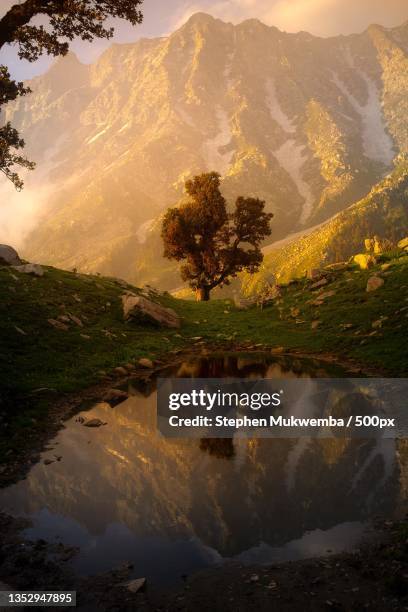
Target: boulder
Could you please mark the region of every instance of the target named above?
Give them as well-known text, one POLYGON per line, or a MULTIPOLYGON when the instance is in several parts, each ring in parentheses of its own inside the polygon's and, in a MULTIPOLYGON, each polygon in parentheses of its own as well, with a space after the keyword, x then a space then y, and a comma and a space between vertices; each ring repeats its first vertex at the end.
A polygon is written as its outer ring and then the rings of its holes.
POLYGON ((381 238, 375 235, 374 240, 374 253, 376 254, 380 254, 389 251, 393 249, 395 245, 389 240, 385 238, 381 238))
POLYGON ((138 364, 142 367, 150 369, 153 369, 154 367, 153 361, 148 358, 142 358, 138 360, 138 364))
POLYGON ((380 277, 376 276, 373 276, 368 279, 366 290, 368 292, 376 291, 378 289, 384 284, 384 280, 380 277))
POLYGON ((68 331, 69 327, 64 323, 58 320, 50 318, 49 320, 48 318, 48 323, 55 328, 64 331, 68 331))
POLYGON ((318 281, 312 284, 310 287, 311 290, 314 290, 323 286, 327 285, 329 281, 325 278, 323 278, 318 281))
POLYGON ((10 246, 6 245, 0 244, 0 265, 14 266, 18 266, 22 264, 22 262, 19 257, 17 251, 10 246))
POLYGON ((359 254, 354 256, 353 259, 354 263, 358 264, 360 268, 360 269, 364 270, 368 269, 372 267, 377 264, 375 257, 372 255, 368 253, 363 253, 365 254, 359 254))
POLYGON ((83 424, 85 427, 92 428, 97 428, 106 425, 107 423, 100 420, 101 419, 95 418, 84 422, 83 424))
POLYGON ((80 327, 83 327, 83 324, 80 318, 74 315, 71 314, 67 315, 69 316, 70 320, 80 327))
POLYGON ((125 320, 133 319, 146 320, 170 328, 180 328, 180 319, 174 310, 165 307, 144 297, 129 293, 127 293, 122 296, 123 311, 125 320))
POLYGON ((112 388, 106 391, 102 397, 103 401, 109 403, 109 405, 114 406, 126 400, 129 396, 127 392, 119 389, 112 388))
POLYGON ((377 235, 372 239, 365 239, 364 243, 366 250, 371 253, 372 252, 377 255, 385 252, 390 250, 394 248, 394 244, 389 240, 385 238, 381 238, 377 235))
POLYGON ((364 240, 364 245, 367 252, 371 252, 374 251, 374 239, 371 239, 369 238, 364 240))
POLYGON ((12 265, 13 269, 20 273, 29 274, 36 276, 41 277, 44 275, 44 271, 42 267, 40 265, 30 263, 32 264, 16 265, 12 265))
POLYGON ((398 247, 401 249, 408 250, 408 237, 405 238, 398 242, 398 247))
POLYGON ((121 586, 125 588, 129 591, 134 594, 145 590, 146 586, 146 578, 137 578, 124 583, 121 583, 120 587, 121 586))
POLYGON ((121 366, 119 366, 114 368, 114 373, 121 376, 126 376, 128 375, 128 371, 123 367, 121 366))

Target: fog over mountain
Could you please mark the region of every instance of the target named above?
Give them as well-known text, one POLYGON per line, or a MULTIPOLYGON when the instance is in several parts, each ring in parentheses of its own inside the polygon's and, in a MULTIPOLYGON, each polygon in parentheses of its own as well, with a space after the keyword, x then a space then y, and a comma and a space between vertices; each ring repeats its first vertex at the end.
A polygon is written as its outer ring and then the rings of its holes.
POLYGON ((171 289, 176 282, 168 273, 169 263, 161 259, 159 229, 161 213, 182 198, 184 181, 190 175, 213 169, 223 174, 223 191, 228 198, 250 194, 266 200, 268 210, 274 212, 273 241, 325 221, 365 195, 391 169, 394 156, 408 151, 408 22, 396 29, 373 26, 361 34, 323 39, 306 33, 288 34, 251 19, 235 26, 199 12, 171 36, 110 47, 94 65, 83 66, 73 54, 58 60, 46 74, 31 81, 33 93, 6 107, 6 118, 16 125, 27 141, 27 154, 38 162, 38 168, 30 178, 25 198, 35 194, 35 204, 43 213, 33 229, 27 217, 27 235, 21 252, 29 259, 62 267, 122 276, 138 282, 156 282, 171 289))

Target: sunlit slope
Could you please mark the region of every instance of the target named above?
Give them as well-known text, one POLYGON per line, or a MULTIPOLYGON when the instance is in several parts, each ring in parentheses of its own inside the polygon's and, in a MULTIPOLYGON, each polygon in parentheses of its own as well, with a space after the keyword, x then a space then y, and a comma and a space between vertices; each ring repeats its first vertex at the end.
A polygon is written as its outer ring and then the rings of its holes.
POLYGON ((286 282, 291 279, 303 276, 312 269, 320 268, 324 265, 348 260, 351 256, 365 251, 364 240, 375 235, 386 237, 395 243, 407 234, 408 226, 408 172, 407 163, 403 162, 395 171, 374 187, 366 197, 335 216, 329 221, 310 233, 288 242, 276 250, 272 247, 268 249, 260 272, 253 276, 243 275, 242 279, 243 289, 246 294, 256 293, 264 278, 275 275, 279 282, 286 282))
MULTIPOLYGON (((38 185, 50 187, 40 198, 49 208, 25 243, 26 257, 69 269, 75 267, 84 271, 123 274, 135 281, 146 266, 145 255, 151 253, 149 228, 166 208, 179 200, 186 176, 208 170, 218 170, 224 177, 223 190, 230 199, 239 194, 259 196, 267 201, 267 208, 275 213, 273 240, 320 222, 362 197, 390 169, 394 155, 407 150, 408 26, 390 29, 373 26, 360 35, 322 39, 305 33, 289 34, 251 19, 235 26, 199 13, 169 37, 110 47, 94 65, 82 66, 73 55, 58 61, 47 74, 32 81, 32 94, 9 106, 6 115, 22 132, 28 144, 28 154, 38 162, 38 169, 28 181, 24 197, 39 193, 38 185)), ((154 245, 157 271, 165 263, 154 245)))

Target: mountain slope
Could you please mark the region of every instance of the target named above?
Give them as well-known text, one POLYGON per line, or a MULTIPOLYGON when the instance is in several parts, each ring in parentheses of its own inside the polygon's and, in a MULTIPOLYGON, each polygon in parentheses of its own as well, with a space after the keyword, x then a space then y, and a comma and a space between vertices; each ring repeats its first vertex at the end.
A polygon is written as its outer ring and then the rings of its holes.
MULTIPOLYGON (((388 30, 374 25, 361 35, 323 39, 305 33, 289 34, 251 19, 235 27, 199 12, 169 38, 142 40, 133 44, 113 45, 93 66, 82 66, 72 54, 58 61, 48 73, 30 83, 34 93, 9 106, 6 114, 21 130, 29 145, 28 153, 39 163, 38 180, 48 185, 51 196, 43 201, 44 217, 26 241, 24 252, 29 258, 64 267, 115 274, 126 274, 135 281, 149 245, 144 239, 148 224, 182 196, 186 176, 212 169, 224 174, 223 189, 229 199, 241 194, 262 197, 275 215, 273 240, 322 221, 364 195, 390 167, 394 154, 408 150, 406 122, 408 74, 408 25, 388 30)), ((38 187, 35 174, 28 181, 27 196, 38 187)))
POLYGON ((371 190, 365 198, 339 213, 326 223, 322 224, 313 231, 297 238, 287 241, 281 246, 267 248, 261 271, 255 275, 243 275, 242 281, 244 293, 252 294, 264 279, 274 274, 279 282, 286 282, 291 279, 303 276, 309 270, 329 264, 348 260, 351 256, 364 251, 364 238, 371 238, 375 235, 386 237, 395 243, 406 235, 408 226, 408 159, 401 159, 395 170, 371 190))

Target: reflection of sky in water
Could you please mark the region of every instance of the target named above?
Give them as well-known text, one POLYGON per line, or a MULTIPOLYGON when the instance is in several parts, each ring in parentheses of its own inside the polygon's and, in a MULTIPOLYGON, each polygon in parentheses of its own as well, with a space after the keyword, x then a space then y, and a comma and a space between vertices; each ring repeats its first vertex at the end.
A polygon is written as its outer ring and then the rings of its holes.
MULTIPOLYGON (((217 441, 200 445, 200 440, 170 440, 160 437, 155 430, 156 395, 134 383, 133 388, 135 395, 114 408, 101 403, 85 414, 86 418, 99 418, 108 425, 97 429, 90 429, 71 419, 43 455, 43 459, 62 455, 62 460, 46 465, 42 462, 33 467, 27 479, 0 492, 0 506, 7 511, 32 517, 33 523, 28 536, 60 541, 82 548, 73 565, 81 572, 94 573, 109 569, 126 560, 133 562, 135 575, 143 575, 158 583, 170 582, 195 570, 233 558, 245 563, 278 561, 301 558, 345 549, 357 543, 363 532, 363 523, 375 514, 392 514, 403 502, 398 480, 400 471, 393 440, 235 440, 233 445, 217 441)), ((265 375, 268 369, 253 360, 203 364, 208 374, 220 376, 265 375)), ((273 377, 308 375, 297 365, 294 372, 273 364, 273 377)), ((205 376, 201 365, 198 372, 193 363, 182 367, 183 375, 205 376)))

